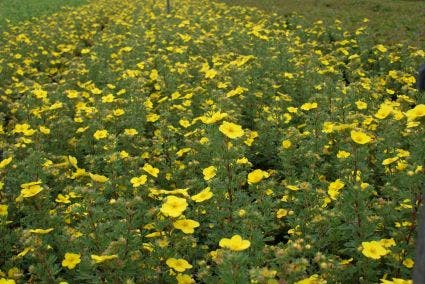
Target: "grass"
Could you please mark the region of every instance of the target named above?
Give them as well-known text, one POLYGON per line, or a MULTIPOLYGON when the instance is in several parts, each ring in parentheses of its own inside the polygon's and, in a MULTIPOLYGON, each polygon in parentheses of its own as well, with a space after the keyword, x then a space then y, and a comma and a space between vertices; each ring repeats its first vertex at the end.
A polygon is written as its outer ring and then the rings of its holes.
POLYGON ((0 0, 0 32, 6 28, 8 21, 13 24, 36 17, 53 13, 57 11, 61 8, 65 6, 74 6, 81 5, 87 2, 87 0, 66 0, 68 1, 60 0, 0 0))
POLYGON ((403 0, 293 0, 289 1, 277 0, 222 0, 223 2, 234 5, 258 7, 269 12, 274 12, 285 16, 294 12, 304 16, 308 22, 313 22, 318 20, 322 20, 327 23, 331 23, 336 19, 341 20, 347 28, 353 28, 358 27, 365 17, 370 20, 370 40, 389 44, 404 43, 421 48, 425 48, 425 31, 424 27, 425 21, 425 1, 419 0, 413 0, 409 1, 403 0))

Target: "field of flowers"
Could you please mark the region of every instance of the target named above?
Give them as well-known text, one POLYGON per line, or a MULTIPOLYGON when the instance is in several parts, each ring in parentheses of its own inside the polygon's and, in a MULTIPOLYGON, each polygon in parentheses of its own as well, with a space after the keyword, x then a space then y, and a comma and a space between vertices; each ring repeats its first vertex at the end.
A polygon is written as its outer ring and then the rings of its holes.
POLYGON ((252 8, 231 7, 225 4, 202 0, 173 1, 174 7, 170 14, 165 13, 164 1, 140 0, 98 0, 82 6, 11 27, 0 37, 0 150, 0 283, 382 283, 410 283, 417 227, 417 213, 422 202, 421 190, 424 182, 425 96, 415 89, 415 72, 425 57, 425 50, 402 45, 386 46, 368 41, 367 21, 355 30, 346 30, 343 23, 305 25, 302 18, 270 15, 252 8))
POLYGON ((51 14, 59 10, 64 9, 68 7, 78 6, 87 3, 87 0, 36 0, 32 1, 24 0, 0 0, 0 33, 2 33, 4 29, 6 29, 8 24, 16 25, 21 21, 35 19, 40 16, 45 15, 51 14))

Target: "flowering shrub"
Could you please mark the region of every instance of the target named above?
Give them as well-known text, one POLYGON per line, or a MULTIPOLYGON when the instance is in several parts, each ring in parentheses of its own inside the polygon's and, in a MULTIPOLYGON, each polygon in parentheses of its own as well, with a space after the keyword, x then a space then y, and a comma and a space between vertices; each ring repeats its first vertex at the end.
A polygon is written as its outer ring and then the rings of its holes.
POLYGON ((99 0, 84 6, 16 26, 3 33, 0 44, 1 145, 0 174, 0 283, 46 282, 51 283, 196 283, 347 283, 356 282, 408 283, 414 262, 416 215, 422 202, 421 185, 424 181, 424 136, 425 98, 415 90, 415 68, 425 56, 425 51, 412 47, 368 44, 366 26, 347 32, 339 21, 329 27, 319 22, 306 27, 301 18, 266 15, 255 9, 232 7, 209 1, 182 0, 169 15, 159 1, 99 0))

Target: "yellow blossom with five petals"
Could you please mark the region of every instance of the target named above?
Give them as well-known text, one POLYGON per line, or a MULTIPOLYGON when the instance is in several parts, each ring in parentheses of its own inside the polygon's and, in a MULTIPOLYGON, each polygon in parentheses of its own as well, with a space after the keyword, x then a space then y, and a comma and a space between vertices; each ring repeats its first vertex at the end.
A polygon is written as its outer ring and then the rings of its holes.
POLYGON ((175 217, 179 217, 186 209, 188 205, 186 199, 173 196, 168 196, 162 206, 160 210, 165 216, 175 217))
POLYGON ((365 133, 364 132, 352 130, 350 134, 351 134, 351 138, 355 143, 363 145, 364 144, 370 143, 372 141, 372 137, 365 133))
POLYGON ((181 230, 182 232, 186 234, 190 234, 194 233, 194 228, 199 227, 200 225, 200 223, 194 220, 188 219, 180 219, 174 222, 173 223, 174 228, 181 230))
POLYGON ((265 171, 258 169, 256 169, 248 174, 247 181, 248 179, 248 184, 254 184, 259 182, 264 178, 268 178, 269 176, 269 174, 265 171))
POLYGON ((210 166, 208 167, 203 169, 204 180, 208 181, 209 180, 211 179, 216 175, 217 169, 215 166, 210 166))
POLYGON ((69 253, 65 253, 64 260, 62 261, 62 265, 63 267, 67 267, 69 269, 74 269, 81 261, 81 254, 69 253))
POLYGON ((178 272, 183 272, 188 269, 192 268, 193 266, 184 259, 180 258, 181 259, 172 258, 168 258, 166 261, 167 266, 173 269, 178 272))
POLYGON ((362 242, 362 254, 369 258, 375 259, 376 260, 381 258, 381 257, 386 255, 389 251, 385 249, 385 248, 380 242, 376 241, 372 241, 368 242, 362 242))
POLYGON ((223 121, 219 128, 220 132, 221 132, 226 136, 231 139, 235 139, 243 136, 244 135, 244 131, 240 125, 225 121, 223 121))
POLYGON ((225 248, 227 248, 233 251, 241 251, 246 249, 250 247, 250 242, 249 240, 245 240, 239 235, 235 235, 231 237, 233 238, 222 238, 219 243, 219 246, 225 248))
POLYGON ((140 185, 144 185, 147 181, 147 175, 142 175, 138 177, 134 177, 129 181, 132 183, 133 187, 139 187, 140 185))
POLYGON ((22 184, 21 185, 21 196, 25 198, 32 197, 36 195, 43 190, 42 186, 41 185, 42 182, 40 181, 36 181, 38 182, 33 182, 22 184))

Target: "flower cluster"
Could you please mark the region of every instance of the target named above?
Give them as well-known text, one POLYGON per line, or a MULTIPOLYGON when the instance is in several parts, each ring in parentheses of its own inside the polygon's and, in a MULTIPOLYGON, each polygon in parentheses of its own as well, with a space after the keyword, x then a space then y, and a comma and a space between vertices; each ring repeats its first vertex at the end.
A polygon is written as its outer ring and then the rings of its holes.
POLYGON ((163 1, 97 0, 82 6, 13 26, 3 32, 0 42, 0 137, 0 282, 85 283, 107 282, 122 283, 344 283, 359 282, 408 283, 414 263, 415 234, 424 172, 425 99, 415 88, 414 69, 425 56, 424 50, 400 45, 388 46, 369 42, 366 26, 347 31, 340 22, 325 26, 321 20, 309 26, 299 16, 279 17, 251 9, 203 0, 177 0, 172 13, 166 14, 163 1))

